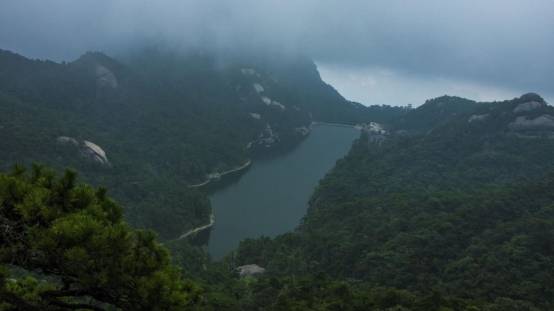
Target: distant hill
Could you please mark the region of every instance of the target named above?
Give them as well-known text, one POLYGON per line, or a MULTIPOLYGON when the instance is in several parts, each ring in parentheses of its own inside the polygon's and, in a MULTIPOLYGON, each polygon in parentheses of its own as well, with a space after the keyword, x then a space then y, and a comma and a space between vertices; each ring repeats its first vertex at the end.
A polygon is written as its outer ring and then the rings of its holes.
POLYGON ((454 96, 445 96, 447 95, 427 100, 424 104, 410 111, 406 114, 397 119, 392 122, 394 127, 399 130, 407 131, 416 133, 425 132, 440 124, 446 123, 457 116, 471 111, 477 108, 480 104, 477 102, 463 98, 454 96))

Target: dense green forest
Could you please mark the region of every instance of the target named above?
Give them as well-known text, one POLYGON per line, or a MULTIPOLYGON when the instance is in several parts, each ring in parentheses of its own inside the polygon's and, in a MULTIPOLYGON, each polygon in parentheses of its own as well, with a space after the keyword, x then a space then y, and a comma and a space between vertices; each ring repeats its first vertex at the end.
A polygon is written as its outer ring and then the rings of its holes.
POLYGON ((0 51, 0 168, 7 169, 16 163, 27 165, 36 162, 47 164, 60 171, 67 167, 75 168, 88 183, 110 187, 115 198, 125 205, 125 218, 134 226, 154 229, 164 240, 173 239, 191 228, 207 222, 210 214, 209 202, 203 192, 188 186, 203 182, 212 174, 240 166, 257 155, 296 145, 308 134, 312 121, 339 122, 352 124, 368 120, 385 121, 405 113, 406 109, 383 106, 366 107, 348 101, 321 80, 314 63, 305 57, 285 58, 275 55, 252 58, 248 56, 221 58, 200 51, 184 53, 166 49, 145 48, 114 58, 98 52, 88 53, 73 62, 65 63, 28 59, 8 51, 0 51))
POLYGON ((155 241, 152 233, 132 230, 121 220, 122 209, 106 196, 105 188, 95 189, 80 183, 71 171, 58 178, 52 171, 36 166, 28 173, 19 168, 0 176, 1 219, 3 231, 0 250, 0 310, 67 310, 71 309, 110 310, 115 307, 125 310, 489 310, 548 310, 551 305, 552 270, 553 194, 554 176, 546 177, 539 182, 487 189, 476 193, 437 193, 432 196, 414 194, 387 200, 368 200, 331 207, 320 216, 310 216, 322 229, 284 235, 275 240, 264 239, 245 241, 238 253, 220 262, 210 263, 201 250, 187 245, 173 245, 173 266, 165 248, 155 241), (234 270, 241 261, 264 264, 269 270, 265 275, 240 277, 234 270), (344 228, 345 223, 357 228, 344 228))
POLYGON ((0 175, 0 222, 2 229, 0 240, 0 310, 72 310, 79 309, 102 310, 108 305, 127 310, 179 310, 193 304, 195 298, 194 285, 182 281, 178 269, 170 265, 169 252, 157 242, 153 232, 132 230, 123 220, 121 207, 108 197, 104 188, 96 189, 78 182, 74 172, 68 171, 61 177, 57 177, 54 172, 35 165, 30 173, 17 166, 8 175, 0 175))
POLYGON ((551 238, 554 214, 552 188, 554 177, 517 188, 509 187, 494 189, 481 196, 444 193, 431 198, 408 197, 409 206, 399 198, 385 209, 375 207, 382 202, 359 202, 359 207, 349 203, 336 211, 344 221, 352 223, 360 216, 372 220, 375 227, 368 229, 382 236, 371 240, 365 236, 363 245, 353 248, 344 229, 325 221, 325 229, 343 230, 340 243, 330 242, 324 232, 311 232, 302 238, 282 237, 275 241, 265 239, 245 242, 236 256, 217 263, 205 261, 201 251, 187 245, 174 252, 174 264, 170 263, 169 253, 150 232, 133 230, 122 221, 122 208, 107 196, 104 188, 95 189, 78 181, 74 172, 69 171, 59 178, 53 171, 35 165, 29 173, 20 167, 0 176, 0 217, 3 233, 0 239, 0 310, 193 310, 533 310, 548 306, 552 280, 547 271, 553 267, 551 238), (240 277, 233 271, 237 263, 244 259, 267 264, 270 272, 264 275, 240 277), (291 256, 282 245, 293 243, 311 248, 304 258, 291 256), (344 257, 328 257, 319 253, 320 262, 306 261, 318 251, 334 252, 339 245, 344 257), (470 244, 470 237, 490 223, 490 218, 497 221, 493 230, 484 232, 470 244), (344 255, 368 251, 362 258, 368 262, 351 265, 352 258, 344 255), (359 279, 339 277, 347 268, 356 268, 359 279), (405 216, 406 220, 390 221, 394 213, 405 216), (452 229, 464 229, 465 240, 455 236, 460 232, 452 229), (387 242, 397 229, 404 232, 387 242), (352 213, 355 208, 365 210, 362 214, 352 213), (258 250, 264 250, 263 256, 255 257, 258 250), (457 237, 458 243, 450 244, 457 237))
POLYGON ((308 213, 296 231, 272 239, 264 238, 244 241, 232 259, 238 263, 255 262, 278 275, 314 275, 325 273, 335 278, 356 280, 360 282, 418 292, 435 291, 441 295, 496 304, 511 301, 510 306, 494 307, 503 310, 551 309, 553 305, 554 197, 553 123, 545 122, 524 122, 528 120, 553 120, 554 110, 535 94, 528 94, 510 101, 490 103, 468 103, 473 108, 459 109, 458 104, 467 104, 467 100, 445 97, 430 101, 404 117, 401 123, 410 124, 410 129, 396 128, 385 141, 374 142, 371 133, 364 133, 350 151, 322 181, 312 198, 308 213), (448 115, 448 121, 440 117, 435 124, 410 122, 410 118, 420 119, 424 113, 448 115))
POLYGON ((33 60, 5 51, 0 51, 0 167, 7 173, 0 174, 0 310, 450 310, 550 310, 554 308, 554 119, 554 109, 535 93, 500 102, 479 102, 448 96, 431 99, 416 109, 381 106, 366 107, 346 100, 320 78, 314 63, 306 58, 277 55, 216 57, 199 51, 186 54, 157 49, 146 49, 114 59, 101 53, 88 53, 70 64, 33 60), (310 201, 308 211, 295 231, 272 238, 248 239, 221 261, 212 262, 204 249, 174 238, 192 227, 205 223, 211 212, 204 188, 189 187, 205 180, 211 174, 242 165, 247 160, 296 145, 306 136, 313 121, 354 124, 372 121, 382 123, 388 132, 379 134, 366 127, 349 152, 319 184, 310 201), (264 274, 242 274, 236 268, 254 264, 265 269, 264 274), (33 162, 48 164, 50 170, 33 162))

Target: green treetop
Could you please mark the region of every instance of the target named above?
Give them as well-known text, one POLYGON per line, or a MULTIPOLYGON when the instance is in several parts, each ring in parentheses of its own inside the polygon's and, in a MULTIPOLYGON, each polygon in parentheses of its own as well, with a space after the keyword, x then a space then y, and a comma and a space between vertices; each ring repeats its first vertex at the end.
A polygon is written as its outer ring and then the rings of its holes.
POLYGON ((198 297, 198 288, 182 280, 180 271, 171 265, 168 251, 156 241, 154 234, 148 231, 132 230, 122 219, 122 208, 105 195, 107 191, 76 183, 76 173, 68 171, 61 177, 36 165, 30 173, 18 167, 8 174, 0 174, 0 310, 69 310, 73 309, 102 310, 110 309, 139 310, 182 310, 193 304, 198 297))

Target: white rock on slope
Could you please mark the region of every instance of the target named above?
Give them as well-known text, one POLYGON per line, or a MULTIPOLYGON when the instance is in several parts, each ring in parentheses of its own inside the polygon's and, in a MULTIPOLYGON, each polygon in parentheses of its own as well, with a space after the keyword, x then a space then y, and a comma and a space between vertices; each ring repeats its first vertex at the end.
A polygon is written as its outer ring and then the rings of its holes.
POLYGON ((513 122, 508 125, 513 130, 531 130, 548 128, 550 129, 554 129, 554 116, 546 114, 533 119, 529 119, 524 116, 518 116, 513 122))
POLYGON ((515 113, 526 112, 534 110, 546 106, 546 104, 544 103, 539 102, 535 101, 529 101, 531 102, 522 103, 515 107, 513 111, 515 113))
POLYGON ((75 139, 71 137, 63 136, 61 136, 57 138, 56 141, 60 144, 68 145, 69 144, 74 146, 78 146, 79 144, 79 142, 75 139))
POLYGON ((261 99, 265 105, 270 106, 274 106, 282 110, 284 110, 287 108, 279 102, 277 101, 272 100, 269 98, 265 96, 262 96, 261 99))
POLYGON ((255 264, 248 264, 250 265, 245 265, 237 267, 236 269, 239 274, 239 276, 243 277, 247 276, 251 276, 265 273, 265 268, 263 268, 255 264))
POLYGON ((264 92, 264 89, 262 85, 258 83, 254 83, 253 86, 253 87, 258 94, 260 94, 260 93, 264 92))
POLYGON ((468 122, 469 123, 471 123, 477 121, 484 121, 487 117, 488 119, 489 114, 482 114, 480 115, 473 115, 469 117, 468 122))
POLYGON ((88 155, 94 160, 102 164, 108 164, 109 166, 109 162, 105 152, 101 147, 92 142, 88 141, 84 140, 86 141, 83 141, 83 153, 84 153, 88 155))
POLYGON ((105 87, 109 87, 113 89, 117 88, 118 86, 118 82, 116 77, 114 73, 107 68, 101 65, 97 65, 96 68, 96 78, 99 86, 105 87))
POLYGON ((284 110, 287 108, 279 102, 277 101, 272 100, 274 101, 271 101, 271 105, 274 106, 278 107, 279 109, 284 110))
POLYGON ((76 139, 72 137, 64 136, 60 136, 56 138, 58 144, 66 145, 70 145, 78 148, 83 156, 90 160, 94 161, 106 166, 110 166, 111 165, 107 157, 106 153, 101 147, 94 143, 86 140, 81 143, 76 139))

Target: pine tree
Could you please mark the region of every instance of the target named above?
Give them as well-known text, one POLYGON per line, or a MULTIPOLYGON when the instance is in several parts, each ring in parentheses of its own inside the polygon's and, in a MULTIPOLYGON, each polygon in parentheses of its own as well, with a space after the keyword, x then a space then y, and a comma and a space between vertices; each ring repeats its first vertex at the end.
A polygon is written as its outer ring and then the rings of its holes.
POLYGON ((0 174, 0 310, 72 310, 76 309, 101 310, 117 308, 125 310, 181 310, 191 306, 198 298, 198 288, 192 283, 182 280, 180 271, 171 265, 168 251, 156 241, 155 235, 151 232, 131 229, 123 220, 121 207, 108 197, 105 189, 95 189, 90 186, 78 183, 75 172, 68 171, 61 177, 57 177, 52 171, 35 165, 30 173, 18 166, 9 174, 0 174))

